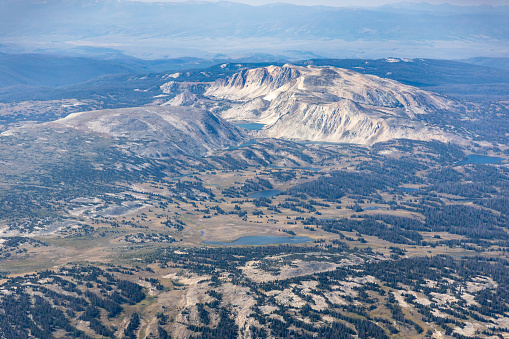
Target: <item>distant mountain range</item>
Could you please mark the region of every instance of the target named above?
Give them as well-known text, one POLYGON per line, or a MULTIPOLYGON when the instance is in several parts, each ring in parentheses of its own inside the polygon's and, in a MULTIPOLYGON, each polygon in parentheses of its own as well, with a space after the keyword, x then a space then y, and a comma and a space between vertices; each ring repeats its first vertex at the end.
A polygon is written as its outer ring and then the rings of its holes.
MULTIPOLYGON (((369 145, 394 139, 437 140, 444 142, 465 143, 468 136, 455 129, 446 128, 442 117, 438 124, 428 122, 428 116, 454 116, 463 120, 465 107, 461 102, 389 79, 331 66, 299 66, 287 64, 283 66, 273 65, 255 68, 241 68, 228 77, 221 77, 214 81, 182 81, 183 73, 166 74, 163 78, 168 80, 150 92, 151 104, 143 107, 123 108, 75 113, 63 119, 41 125, 45 128, 71 128, 78 131, 129 141, 131 153, 152 158, 183 155, 203 155, 210 151, 233 146, 245 140, 245 134, 230 123, 256 123, 264 125, 261 131, 252 134, 256 137, 267 137, 303 141, 345 143, 369 145)), ((149 90, 137 88, 135 92, 144 92, 149 90)), ((218 68, 227 68, 232 65, 224 64, 218 68)), ((7 131, 4 135, 18 132, 7 131)), ((385 61, 394 64, 396 60, 385 61)), ((35 127, 27 127, 33 132, 35 127)))
POLYGON ((24 91, 23 86, 30 86, 31 93, 35 95, 44 88, 47 92, 51 88, 66 86, 80 84, 88 90, 106 86, 117 86, 119 82, 124 82, 132 75, 149 75, 145 82, 162 77, 168 72, 187 72, 191 80, 196 80, 204 70, 209 75, 208 78, 201 75, 202 80, 212 81, 216 77, 231 75, 240 68, 272 65, 282 65, 288 62, 299 65, 332 66, 349 69, 365 74, 371 74, 399 81, 411 85, 421 87, 448 85, 509 83, 507 70, 509 67, 507 58, 489 58, 483 57, 454 61, 445 60, 388 58, 378 59, 329 59, 317 58, 294 60, 280 55, 258 54, 249 57, 234 59, 225 58, 207 59, 188 57, 184 58, 147 60, 131 57, 118 53, 92 57, 82 57, 50 54, 22 54, 0 53, 0 90, 0 101, 3 93, 24 91), (228 63, 227 69, 221 66, 228 63), (12 86, 19 86, 11 89, 5 89, 12 86))
POLYGON ((483 56, 502 56, 509 41, 509 6, 465 6, 414 4, 403 4, 373 8, 344 8, 320 6, 300 6, 281 3, 262 6, 252 6, 231 2, 206 2, 152 3, 133 1, 101 0, 54 0, 50 1, 34 0, 21 1, 3 0, 0 4, 0 51, 20 52, 69 53, 87 55, 121 52, 143 58, 172 58, 182 56, 191 56, 211 59, 219 56, 236 57, 260 53, 283 55, 296 59, 306 59, 319 56, 331 57, 379 58, 391 55, 403 57, 464 58, 483 56))
POLYGON ((484 66, 503 69, 509 69, 509 58, 500 58, 480 57, 474 57, 476 58, 472 58, 461 60, 459 60, 459 61, 476 65, 484 66))
POLYGON ((212 60, 193 58, 182 58, 163 60, 144 60, 117 54, 110 56, 83 57, 49 54, 16 54, 0 53, 0 87, 19 85, 26 85, 40 87, 57 87, 80 83, 106 75, 119 74, 130 74, 153 73, 174 70, 200 68, 204 68, 217 63, 212 60))
MULTIPOLYGON (((188 130, 165 124, 164 117, 171 113, 178 120, 185 116, 212 119, 214 114, 232 123, 258 123, 266 126, 256 136, 306 141, 355 143, 368 145, 393 139, 437 140, 461 143, 477 134, 485 138, 506 139, 504 125, 481 124, 501 109, 509 93, 509 70, 447 60, 386 58, 382 59, 314 59, 298 61, 292 64, 264 62, 252 63, 186 58, 172 60, 150 61, 125 57, 114 59, 71 57, 53 58, 47 55, 4 55, 4 66, 0 71, 13 77, 0 76, 9 85, 0 88, 0 121, 3 131, 26 121, 48 122, 75 112, 97 110, 74 117, 70 121, 85 121, 78 130, 110 135, 115 138, 130 135, 147 135, 151 141, 161 139, 163 147, 156 143, 140 146, 144 154, 156 155, 159 148, 170 150, 172 154, 206 154, 209 150, 232 146, 244 139, 235 133, 216 139, 200 139, 214 128, 196 126, 188 130), (168 137, 175 133, 181 135, 187 146, 182 149, 174 146, 180 143, 168 137), (146 68, 171 67, 171 71, 151 73, 146 68), (190 68, 215 64, 199 70, 190 68), (130 129, 130 123, 141 128, 130 129), (116 72, 120 74, 100 74, 104 72, 116 72), (108 120, 110 114, 119 119, 108 120), (119 130, 110 130, 109 124, 119 130)), ((225 131, 230 130, 230 124, 220 120, 219 126, 225 131)))

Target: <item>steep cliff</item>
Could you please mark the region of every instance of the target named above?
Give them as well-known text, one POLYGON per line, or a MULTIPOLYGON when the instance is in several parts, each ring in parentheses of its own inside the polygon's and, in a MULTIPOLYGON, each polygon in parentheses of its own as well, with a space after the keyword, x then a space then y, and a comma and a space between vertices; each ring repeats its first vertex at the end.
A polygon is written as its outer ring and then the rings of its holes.
POLYGON ((398 138, 425 140, 458 141, 460 137, 443 131, 436 126, 428 125, 421 119, 421 115, 456 109, 458 104, 442 96, 394 81, 370 75, 364 75, 353 71, 331 67, 302 67, 286 65, 282 67, 272 66, 241 71, 230 77, 216 81, 205 93, 207 97, 231 101, 231 108, 222 112, 222 117, 230 121, 245 121, 265 124, 264 129, 259 133, 263 136, 302 140, 367 144, 398 138))

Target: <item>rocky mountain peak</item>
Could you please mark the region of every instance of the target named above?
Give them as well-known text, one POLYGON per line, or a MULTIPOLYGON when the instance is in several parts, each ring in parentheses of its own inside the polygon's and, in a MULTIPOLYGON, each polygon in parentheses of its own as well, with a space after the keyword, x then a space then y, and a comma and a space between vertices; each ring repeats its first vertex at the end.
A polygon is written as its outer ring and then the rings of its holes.
POLYGON ((288 64, 281 67, 277 66, 262 67, 254 69, 245 69, 227 78, 216 81, 204 94, 213 100, 228 100, 232 103, 231 108, 221 113, 226 120, 261 123, 266 125, 260 133, 266 136, 302 140, 337 142, 351 142, 363 144, 370 144, 395 138, 405 138, 423 140, 457 140, 458 138, 424 122, 419 115, 456 109, 457 103, 434 93, 426 91, 391 80, 334 67, 298 66, 288 64))
POLYGON ((230 77, 217 80, 207 91, 205 95, 221 98, 237 100, 251 99, 254 96, 262 96, 280 88, 298 78, 301 74, 296 66, 286 65, 282 67, 276 66, 271 66, 253 69, 246 69, 242 70, 230 77))

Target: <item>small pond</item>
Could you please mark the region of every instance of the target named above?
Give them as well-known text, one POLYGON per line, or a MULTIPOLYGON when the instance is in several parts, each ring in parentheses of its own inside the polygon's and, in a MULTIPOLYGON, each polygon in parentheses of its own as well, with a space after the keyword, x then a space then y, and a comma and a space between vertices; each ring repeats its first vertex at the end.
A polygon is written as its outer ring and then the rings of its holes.
POLYGON ((500 163, 505 159, 500 157, 495 157, 480 155, 468 155, 466 160, 460 161, 456 163, 457 165, 468 164, 498 164, 500 163))
POLYGON ((363 208, 365 211, 372 210, 386 209, 385 207, 375 206, 371 206, 363 208))
POLYGON ((312 241, 312 239, 306 236, 297 236, 293 237, 287 236, 246 236, 238 239, 230 243, 227 243, 215 241, 203 241, 204 244, 213 245, 229 246, 250 245, 259 245, 282 244, 298 244, 312 241))
POLYGON ((277 195, 281 193, 281 191, 276 189, 271 189, 273 190, 269 190, 254 192, 249 194, 248 196, 249 198, 258 199, 263 197, 267 198, 271 198, 273 196, 277 195))
POLYGON ((259 131, 257 130, 262 130, 265 125, 266 124, 256 123, 246 123, 242 124, 236 124, 237 127, 239 127, 250 130, 254 130, 259 131))
POLYGON ((415 192, 420 190, 419 188, 407 187, 397 187, 400 189, 406 192, 415 192))

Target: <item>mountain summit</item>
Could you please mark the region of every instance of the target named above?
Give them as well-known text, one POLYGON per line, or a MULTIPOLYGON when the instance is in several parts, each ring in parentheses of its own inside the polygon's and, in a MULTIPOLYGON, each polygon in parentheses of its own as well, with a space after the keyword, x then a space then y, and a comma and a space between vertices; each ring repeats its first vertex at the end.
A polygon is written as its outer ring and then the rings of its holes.
POLYGON ((74 113, 62 119, 38 125, 29 125, 7 131, 1 134, 5 136, 29 134, 36 135, 45 130, 74 130, 83 136, 88 134, 114 140, 118 148, 125 152, 149 158, 175 158, 183 156, 202 156, 215 150, 222 149, 237 145, 245 140, 244 133, 236 127, 207 111, 191 107, 157 106, 111 109, 74 113))
POLYGON ((268 137, 327 142, 342 142, 362 144, 370 144, 397 138, 405 138, 419 140, 430 140, 453 141, 459 138, 425 122, 421 117, 427 114, 456 109, 457 103, 442 96, 394 81, 371 75, 364 75, 351 70, 332 67, 296 66, 287 64, 281 67, 271 66, 241 71, 228 78, 216 81, 205 93, 207 97, 231 101, 231 108, 222 112, 222 117, 230 121, 240 121, 266 124, 261 134, 268 137))

